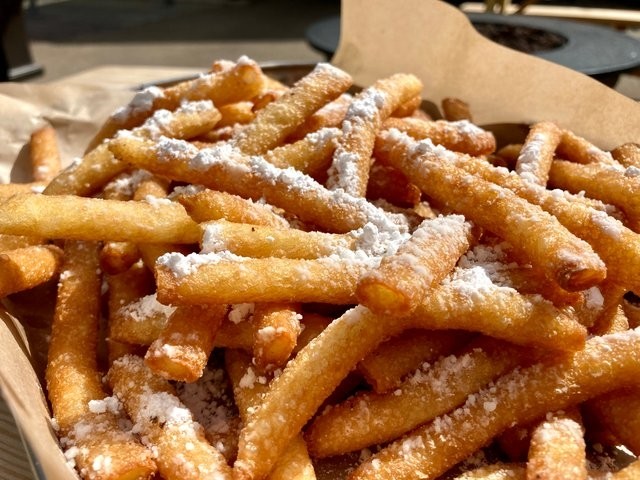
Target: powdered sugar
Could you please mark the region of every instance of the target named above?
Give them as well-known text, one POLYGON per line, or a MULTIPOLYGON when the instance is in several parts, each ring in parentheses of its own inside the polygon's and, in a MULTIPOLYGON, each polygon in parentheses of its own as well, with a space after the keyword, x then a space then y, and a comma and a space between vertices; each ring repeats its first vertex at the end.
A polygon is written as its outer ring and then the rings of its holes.
POLYGON ((112 114, 112 118, 119 123, 123 123, 134 116, 150 112, 153 108, 155 100, 164 96, 164 93, 162 89, 155 86, 150 86, 141 91, 136 93, 128 105, 117 110, 112 114))

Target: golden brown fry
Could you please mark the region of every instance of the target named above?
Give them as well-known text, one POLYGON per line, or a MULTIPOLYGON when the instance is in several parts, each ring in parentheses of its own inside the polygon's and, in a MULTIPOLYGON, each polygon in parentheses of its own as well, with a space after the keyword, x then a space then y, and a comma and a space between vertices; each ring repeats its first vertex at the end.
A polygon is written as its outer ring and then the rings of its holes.
POLYGON ((0 253, 0 299, 10 294, 29 289, 53 279, 59 272, 62 261, 62 252, 58 247, 51 245, 33 245, 0 253))
POLYGON ((170 316, 160 335, 150 346, 145 356, 145 363, 154 373, 170 380, 193 382, 201 377, 214 345, 216 335, 226 315, 227 305, 202 305, 177 307, 170 316))
POLYGON ((422 101, 421 95, 416 95, 416 96, 408 100, 399 106, 396 110, 392 112, 391 117, 407 117, 411 116, 420 108, 422 101))
POLYGON ((522 148, 522 144, 508 144, 496 151, 494 155, 492 155, 490 159, 490 163, 497 167, 504 167, 510 169, 510 170, 514 168, 521 150, 522 148))
POLYGON ((530 480, 546 479, 551 480, 586 480, 588 477, 584 435, 584 430, 579 411, 573 408, 566 412, 551 414, 534 428, 531 435, 531 443, 528 456, 526 478, 530 480))
POLYGON ((607 430, 613 434, 617 441, 624 445, 635 454, 639 456, 640 448, 640 389, 636 387, 631 387, 614 391, 598 397, 588 402, 587 411, 591 418, 595 419, 598 424, 604 426, 607 430))
POLYGON ((606 275, 605 265, 588 243, 571 234, 556 218, 507 189, 467 173, 450 163, 457 158, 457 154, 441 147, 435 147, 430 140, 415 142, 408 136, 396 130, 391 130, 381 136, 376 156, 384 156, 385 160, 401 170, 426 193, 466 217, 477 225, 491 231, 509 242, 525 258, 544 269, 560 286, 570 291, 581 290, 597 285, 606 275), (535 228, 540 235, 533 239, 527 232, 535 228), (482 207, 490 205, 490 209, 482 207))
POLYGON ((394 205, 405 207, 413 207, 419 203, 421 199, 422 193, 418 187, 411 183, 403 173, 392 167, 374 162, 370 170, 369 181, 366 194, 367 199, 372 200, 383 199, 394 205))
POLYGON ((342 251, 352 251, 356 249, 357 243, 357 235, 341 234, 332 234, 314 231, 306 232, 301 230, 277 228, 268 226, 229 222, 225 220, 218 220, 200 224, 203 230, 201 246, 203 252, 214 252, 229 251, 239 256, 259 258, 275 257, 297 259, 313 259, 338 253, 342 251))
POLYGON ((300 125, 308 116, 325 104, 337 97, 349 88, 351 84, 351 77, 344 72, 326 63, 322 63, 317 65, 313 71, 301 79, 290 89, 277 99, 258 111, 255 120, 242 129, 235 138, 236 146, 243 154, 254 155, 263 154, 280 143, 300 125))
POLYGON ((436 145, 441 145, 451 150, 478 156, 492 153, 496 147, 496 142, 492 133, 482 129, 465 120, 453 122, 445 121, 427 121, 416 118, 388 118, 383 125, 383 129, 395 128, 409 135, 417 140, 428 138, 436 145))
POLYGON ((616 162, 609 153, 600 149, 584 138, 577 135, 566 129, 562 131, 561 140, 557 148, 556 155, 560 158, 566 159, 576 163, 585 164, 594 163, 604 165, 616 166, 616 162))
POLYGON ((368 266, 364 261, 342 260, 330 257, 308 260, 281 258, 254 258, 238 257, 227 252, 215 253, 184 255, 173 253, 165 255, 159 259, 156 268, 156 278, 158 286, 158 297, 161 302, 176 305, 208 303, 281 302, 315 302, 339 304, 349 304, 355 301, 355 286, 358 278, 368 266))
POLYGON ((124 272, 140 259, 140 252, 136 244, 129 242, 106 242, 101 250, 100 259, 100 266, 107 274, 115 274, 124 272))
POLYGON ((472 342, 459 354, 446 357, 425 368, 420 368, 399 385, 396 390, 381 394, 367 392, 356 395, 317 416, 307 429, 305 437, 312 455, 320 458, 347 453, 373 445, 382 444, 399 437, 416 427, 452 410, 463 403, 467 397, 480 389, 496 378, 526 361, 530 354, 529 350, 484 337, 472 342))
POLYGON ((193 420, 191 413, 178 398, 173 387, 167 380, 153 374, 146 366, 142 358, 133 356, 125 356, 116 360, 110 368, 107 378, 114 393, 120 399, 148 447, 157 453, 158 472, 168 480, 203 479, 207 478, 232 479, 231 471, 221 453, 208 443, 201 425, 193 420))
POLYGON ((640 473, 640 460, 637 459, 631 463, 620 470, 616 472, 610 474, 609 479, 612 480, 633 480, 637 478, 640 473))
POLYGON ((206 189, 177 189, 171 197, 182 204, 190 215, 196 222, 200 223, 212 220, 225 219, 232 222, 271 226, 279 228, 289 228, 288 222, 282 217, 278 215, 270 205, 254 202, 225 192, 206 189))
POLYGON ((302 329, 300 322, 302 316, 299 312, 300 308, 298 305, 286 304, 273 304, 257 303, 252 317, 255 324, 255 331, 253 353, 253 362, 259 371, 273 370, 284 366, 289 359, 297 343, 298 336, 302 329))
POLYGON ((458 98, 450 97, 442 98, 441 104, 444 118, 448 121, 456 121, 465 120, 472 121, 472 117, 468 103, 458 98))
POLYGON ((417 77, 407 74, 395 74, 390 77, 376 81, 373 85, 357 94, 347 110, 342 125, 342 135, 339 140, 338 145, 333 155, 333 160, 328 172, 327 185, 333 189, 341 189, 355 197, 364 197, 366 193, 372 156, 376 134, 384 121, 399 107, 408 100, 420 95, 423 85, 417 77))
POLYGON ((619 146, 615 148, 610 152, 613 158, 618 162, 625 168, 633 167, 640 168, 640 145, 636 143, 627 143, 619 146))
POLYGON ((150 345, 160 334, 166 325, 170 316, 174 312, 175 307, 167 306, 157 302, 156 293, 151 293, 124 304, 110 315, 110 337, 115 340, 130 343, 144 345, 150 345))
POLYGON ((353 99, 352 95, 348 93, 344 93, 334 100, 329 102, 307 118, 290 136, 287 140, 292 141, 298 140, 313 132, 326 128, 337 128, 341 125, 347 110, 353 99))
POLYGON ((525 181, 529 181, 541 185, 546 186, 549 176, 549 171, 554 158, 554 153, 561 139, 562 133, 559 127, 551 122, 540 122, 531 126, 530 130, 519 153, 515 166, 515 170, 525 181))
POLYGON ((428 293, 435 287, 452 271, 461 255, 467 251, 473 239, 472 225, 459 215, 452 215, 425 220, 399 248, 396 253, 385 256, 378 267, 369 270, 358 279, 356 294, 359 302, 378 314, 406 315, 414 311, 428 293))
MULTIPOLYGON (((237 350, 229 349, 225 353, 225 365, 234 387, 234 396, 239 408, 241 416, 245 421, 250 415, 249 411, 254 408, 260 403, 260 397, 267 390, 266 377, 264 383, 261 383, 261 379, 256 377, 252 364, 250 355, 237 350)), ((267 477, 268 480, 316 480, 315 472, 302 436, 298 435, 292 440, 283 454, 277 461, 267 477)))
POLYGON ((118 130, 130 130, 140 125, 157 110, 175 110, 185 101, 194 101, 209 100, 215 105, 221 105, 249 99, 259 92, 264 82, 264 77, 259 66, 253 61, 242 59, 234 64, 228 64, 226 68, 209 75, 205 75, 193 80, 185 81, 164 89, 156 87, 150 87, 137 93, 128 105, 114 112, 107 120, 90 142, 87 151, 94 149, 105 139, 113 137, 118 130))
POLYGON ((635 193, 640 186, 640 179, 637 175, 637 167, 626 169, 594 163, 584 165, 560 160, 555 160, 552 164, 550 172, 550 185, 556 188, 560 188, 575 193, 584 192, 588 196, 619 207, 624 212, 630 217, 636 219, 640 217, 640 201, 635 193))
POLYGON ((38 245, 42 245, 45 241, 44 239, 37 237, 17 235, 12 235, 0 234, 0 253, 12 250, 38 245))
POLYGON ((420 471, 423 479, 433 479, 484 445, 511 425, 527 423, 543 416, 549 411, 564 409, 632 381, 640 371, 640 362, 636 353, 640 343, 640 332, 629 331, 624 333, 590 338, 584 348, 573 355, 514 371, 501 377, 491 386, 470 397, 464 405, 451 413, 437 418, 431 423, 417 429, 410 435, 393 443, 366 461, 353 472, 351 478, 355 480, 391 478, 399 480, 413 478, 415 471, 420 471))
POLYGON ((314 132, 310 133, 301 139, 293 143, 280 146, 273 149, 265 153, 265 159, 277 167, 282 168, 292 167, 315 177, 322 174, 328 168, 331 163, 331 157, 337 145, 337 142, 341 135, 341 131, 335 128, 327 128, 314 132))
POLYGON ((253 110, 254 103, 250 101, 244 101, 223 105, 218 108, 221 114, 221 118, 216 127, 217 128, 235 125, 236 124, 246 124, 252 121, 255 117, 255 113, 253 110))
POLYGON ((58 174, 61 168, 61 161, 55 129, 50 125, 45 125, 31 134, 30 145, 30 151, 29 149, 32 171, 32 176, 34 181, 47 183, 58 174))
POLYGON ((498 462, 493 464, 474 468, 452 478, 452 480, 526 480, 526 470, 524 466, 519 464, 507 464, 498 462))
POLYGON ((471 335, 458 331, 438 331, 415 329, 409 329, 381 344, 358 364, 358 371, 363 374, 368 384, 378 393, 387 392, 398 387, 406 375, 416 370, 425 363, 430 363, 442 356, 449 355, 457 348, 469 341, 471 335))
POLYGON ((98 244, 68 241, 65 244, 65 256, 52 327, 46 372, 47 389, 54 416, 63 435, 69 439, 68 448, 76 448, 75 462, 80 472, 84 472, 85 478, 116 479, 151 477, 156 469, 151 452, 138 443, 131 434, 121 431, 117 421, 117 414, 105 407, 113 403, 106 401, 97 365, 98 322, 100 306, 100 277, 98 271, 98 244), (111 459, 108 466, 104 461, 105 457, 111 459), (92 431, 93 435, 85 435, 88 429, 92 431))
POLYGON ((45 187, 45 184, 42 182, 32 182, 30 183, 14 183, 0 184, 0 200, 7 199, 17 194, 37 193, 41 193, 45 187))
POLYGON ((14 196, 0 205, 0 231, 3 233, 51 238, 69 238, 83 240, 103 240, 149 242, 196 243, 200 240, 200 228, 187 214, 182 206, 174 202, 163 200, 152 202, 137 202, 86 198, 70 195, 53 195, 23 194, 14 196))

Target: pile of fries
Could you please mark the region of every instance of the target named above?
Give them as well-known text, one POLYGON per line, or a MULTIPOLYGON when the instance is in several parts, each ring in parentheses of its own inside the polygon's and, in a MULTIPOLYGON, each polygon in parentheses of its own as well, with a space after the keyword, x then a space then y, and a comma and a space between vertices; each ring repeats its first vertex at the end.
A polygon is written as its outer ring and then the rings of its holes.
POLYGON ((640 146, 629 143, 607 152, 552 122, 535 123, 520 144, 497 145, 493 134, 473 124, 467 104, 455 98, 443 101, 444 119, 433 119, 421 109, 423 84, 413 74, 396 74, 354 93, 349 74, 323 63, 290 87, 268 78, 254 61, 243 57, 236 62, 216 61, 207 75, 164 88, 148 87, 106 121, 81 158, 62 171, 51 127, 34 133, 31 144, 33 183, 0 185, 0 290, 2 298, 50 282, 58 282, 46 372, 46 389, 55 428, 69 463, 86 479, 311 479, 329 456, 357 459, 343 474, 351 479, 516 478, 538 479, 639 478, 640 470, 640 314, 632 292, 640 292, 640 146), (615 449, 627 451, 628 462, 594 462, 615 449))

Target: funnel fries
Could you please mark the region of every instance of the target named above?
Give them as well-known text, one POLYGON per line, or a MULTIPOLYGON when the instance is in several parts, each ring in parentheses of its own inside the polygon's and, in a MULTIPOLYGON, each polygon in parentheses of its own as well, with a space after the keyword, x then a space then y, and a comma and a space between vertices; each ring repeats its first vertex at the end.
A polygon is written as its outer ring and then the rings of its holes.
POLYGON ((246 480, 336 478, 334 456, 349 457, 349 480, 424 478, 623 478, 633 476, 639 462, 610 473, 584 460, 619 445, 638 455, 640 347, 636 294, 640 293, 640 235, 633 230, 638 226, 637 144, 626 143, 607 153, 566 128, 544 120, 505 136, 504 126, 476 127, 463 100, 443 99, 446 120, 432 120, 421 108, 421 81, 410 73, 392 74, 349 95, 350 74, 322 63, 289 88, 265 76, 256 63, 243 57, 236 62, 216 61, 207 75, 162 89, 148 88, 108 120, 82 159, 53 178, 0 186, 0 290, 4 303, 19 312, 21 299, 48 292, 47 286, 24 290, 60 276, 46 380, 61 443, 82 477, 115 479, 159 477, 246 480), (105 313, 107 327, 98 329, 99 312, 105 313), (580 411, 582 425, 565 416, 580 411), (109 371, 104 384, 99 364, 109 371))

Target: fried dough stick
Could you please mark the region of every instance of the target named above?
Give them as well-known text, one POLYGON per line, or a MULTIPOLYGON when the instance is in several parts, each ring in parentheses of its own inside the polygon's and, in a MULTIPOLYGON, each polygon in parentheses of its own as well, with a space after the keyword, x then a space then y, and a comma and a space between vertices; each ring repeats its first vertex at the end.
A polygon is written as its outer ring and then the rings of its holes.
POLYGON ((352 80, 347 73, 326 63, 320 63, 307 75, 297 82, 281 96, 257 112, 255 119, 244 128, 232 139, 240 151, 248 155, 260 155, 278 145, 314 112, 343 93, 351 86, 352 80))
POLYGON ((610 154, 600 149, 586 139, 577 135, 569 130, 563 130, 560 143, 558 145, 556 154, 560 158, 564 158, 573 162, 584 164, 588 164, 592 163, 606 165, 616 166, 616 162, 610 154))
POLYGON ((495 152, 496 146, 496 141, 493 134, 465 120, 455 121, 430 121, 414 118, 388 118, 381 128, 385 130, 394 128, 407 134, 417 140, 428 138, 436 145, 441 145, 451 150, 476 156, 485 155, 495 152))
POLYGON ((344 93, 334 100, 326 104, 311 115, 289 136, 288 141, 294 141, 299 140, 310 133, 318 131, 324 128, 337 128, 341 125, 348 108, 353 99, 352 95, 348 93, 344 93))
POLYGON ((21 291, 29 289, 53 279, 59 273, 62 262, 62 251, 54 245, 34 245, 5 251, 0 253, 0 298, 21 291))
POLYGON ((640 145, 636 143, 625 143, 613 149, 611 152, 612 157, 624 167, 626 168, 631 167, 635 167, 640 168, 640 145))
POLYGON ((373 315, 363 307, 357 307, 334 321, 317 337, 304 348, 289 362, 281 375, 273 380, 257 409, 248 415, 240 436, 238 457, 234 465, 235 474, 242 479, 258 479, 265 478, 289 444, 296 436, 306 422, 363 355, 374 348, 384 337, 390 326, 377 321, 371 322, 373 315), (317 362, 320 357, 329 361, 317 362), (329 357, 323 356, 330 353, 329 357))
MULTIPOLYGON (((44 189, 44 193, 49 195, 72 194, 85 196, 94 193, 111 179, 127 169, 128 165, 115 159, 108 148, 106 141, 87 152, 80 161, 73 163, 53 179, 44 189)), ((157 111, 139 127, 134 129, 129 133, 146 138, 156 139, 161 135, 172 137, 189 139, 210 130, 215 126, 220 119, 220 113, 210 101, 185 103, 174 111, 162 110, 157 111)))
POLYGON ((33 181, 47 183, 53 179, 59 172, 61 168, 61 158, 55 129, 50 125, 45 125, 31 134, 30 143, 30 156, 33 181))
POLYGON ((551 122, 540 122, 531 126, 530 130, 526 138, 516 161, 515 170, 523 179, 544 186, 547 184, 549 173, 554 157, 555 150, 560 142, 562 133, 559 127, 551 122))
POLYGON ((584 429, 579 411, 575 408, 571 408, 568 412, 558 412, 549 416, 535 427, 532 432, 527 464, 527 480, 547 479, 552 480, 586 480, 588 476, 586 455, 585 450, 584 429))
POLYGON ((640 219, 640 202, 636 194, 640 186, 640 180, 637 176, 638 170, 636 166, 626 169, 593 163, 584 165, 561 160, 553 160, 550 172, 550 185, 575 193, 584 192, 588 196, 619 207, 632 220, 640 219))
MULTIPOLYGON (((244 423, 250 415, 249 411, 261 402, 261 397, 266 391, 268 386, 256 380, 250 355, 239 350, 227 349, 225 353, 225 368, 233 384, 234 396, 244 423)), ((314 480, 316 477, 313 465, 309 457, 306 445, 300 434, 292 439, 283 455, 277 460, 273 468, 266 478, 269 480, 314 480)))
POLYGON ((255 62, 242 58, 236 63, 227 63, 225 67, 216 72, 163 89, 156 87, 150 87, 137 93, 128 105, 117 110, 111 115, 89 143, 87 151, 94 149, 105 139, 113 137, 118 130, 130 130, 140 125, 157 110, 175 110, 184 102, 207 100, 211 101, 214 105, 222 105, 250 99, 262 89, 264 82, 264 76, 260 68, 255 62))
POLYGON ((295 347, 302 329, 300 322, 302 316, 299 312, 301 307, 295 304, 279 303, 257 303, 252 317, 256 325, 253 350, 253 362, 259 371, 270 371, 284 366, 289 359, 295 347))
POLYGON ((222 454, 206 440, 202 426, 193 419, 191 413, 178 398, 174 388, 167 380, 153 374, 146 366, 142 358, 130 354, 119 358, 112 365, 106 377, 116 396, 121 399, 127 412, 134 423, 134 428, 140 432, 146 445, 157 453, 158 472, 167 480, 231 479, 231 470, 222 454))
POLYGON ((472 121, 472 116, 469 105, 461 99, 453 97, 447 97, 442 99, 441 105, 444 118, 449 121, 454 121, 465 120, 472 121))
POLYGON ((270 205, 254 202, 225 192, 207 189, 183 188, 177 188, 172 195, 172 199, 183 205, 189 214, 196 222, 200 223, 208 221, 224 219, 234 222, 269 226, 279 228, 289 228, 288 222, 274 211, 270 205))
POLYGON ((467 396, 479 390, 491 381, 526 361, 531 354, 530 350, 486 337, 482 337, 470 343, 462 352, 445 357, 426 368, 419 368, 393 391, 381 394, 367 392, 356 395, 317 416, 306 430, 305 438, 314 457, 322 458, 346 453, 393 440, 422 424, 452 410, 463 403, 467 396))
POLYGON ((75 460, 79 472, 84 472, 85 478, 114 479, 149 478, 155 473, 156 467, 150 451, 137 442, 131 434, 120 429, 117 416, 112 410, 100 411, 91 407, 91 402, 100 402, 106 397, 97 366, 96 352, 98 337, 98 319, 100 307, 100 277, 98 273, 98 245, 94 243, 66 241, 64 261, 53 322, 45 377, 53 412, 63 436, 69 439, 68 447, 77 447, 75 460), (110 459, 108 469, 104 461, 99 459, 110 459))
POLYGON ((451 215, 423 221, 406 242, 402 243, 396 253, 383 257, 379 266, 364 273, 358 281, 356 295, 360 303, 366 306, 375 313, 380 314, 406 315, 414 311, 430 290, 437 286, 453 269, 461 255, 468 250, 472 239, 472 225, 459 215, 451 215))
POLYGON ((183 255, 176 253, 166 254, 158 260, 155 271, 158 288, 158 298, 162 303, 180 305, 208 303, 283 302, 316 302, 342 305, 354 303, 356 282, 360 276, 369 266, 369 261, 326 257, 308 260, 271 257, 263 258, 238 257, 228 252, 183 255))
POLYGON ((218 252, 227 250, 239 256, 256 258, 277 257, 284 258, 313 259, 334 254, 341 250, 355 250, 357 240, 356 235, 344 234, 332 234, 315 231, 308 232, 289 228, 285 229, 266 226, 232 222, 224 220, 217 220, 200 224, 203 230, 202 247, 203 252, 218 252))
POLYGON ((0 231, 4 233, 37 236, 48 238, 67 238, 90 241, 107 240, 144 242, 197 243, 201 238, 200 228, 187 214, 182 206, 174 202, 134 202, 82 197, 71 195, 56 195, 23 194, 14 196, 0 205, 0 231))
POLYGON ((226 317, 227 305, 195 305, 177 307, 171 315, 159 336, 150 346, 145 355, 145 363, 154 373, 167 379, 191 383, 201 377, 214 346, 216 335, 222 323, 226 317))
POLYGON ((354 480, 394 478, 398 480, 415 478, 415 472, 420 472, 423 479, 433 479, 489 442, 512 425, 523 424, 544 416, 547 412, 568 408, 590 398, 625 385, 637 383, 640 370, 640 360, 636 354, 640 344, 640 330, 590 338, 584 348, 573 355, 515 370, 501 377, 491 386, 469 397, 466 403, 451 413, 437 418, 431 423, 417 429, 410 435, 394 442, 366 461, 352 473, 350 478, 354 480))
POLYGON ((116 314, 122 307, 138 300, 143 297, 152 293, 155 287, 154 281, 151 273, 142 262, 136 262, 126 271, 113 275, 107 275, 106 278, 108 286, 107 315, 108 323, 108 332, 106 340, 108 352, 109 365, 116 359, 125 354, 136 353, 138 347, 133 341, 123 342, 117 339, 112 336, 112 330, 116 320, 116 314))
POLYGON ((549 277, 555 280, 560 286, 569 291, 582 290, 599 284, 606 275, 605 265, 588 243, 578 238, 567 230, 556 218, 507 189, 470 174, 452 165, 458 154, 441 147, 435 147, 430 140, 416 142, 408 136, 396 130, 389 130, 380 136, 376 155, 405 173, 424 192, 481 227, 490 231, 512 244, 514 249, 518 249, 521 256, 544 269, 549 277), (534 229, 541 234, 534 238, 528 233, 534 229))
POLYGON ((378 393, 384 393, 397 388, 402 382, 405 376, 416 370, 425 363, 432 363, 440 357, 449 355, 471 339, 472 335, 461 331, 409 329, 381 344, 358 364, 358 370, 365 378, 368 384, 378 393))
POLYGON ((423 86, 420 80, 412 74, 396 74, 387 78, 378 80, 374 84, 357 94, 348 108, 342 123, 342 135, 338 141, 338 145, 334 153, 332 164, 328 172, 327 185, 333 189, 339 188, 356 197, 365 197, 373 149, 376 135, 382 124, 399 106, 415 97, 420 95, 423 86))

